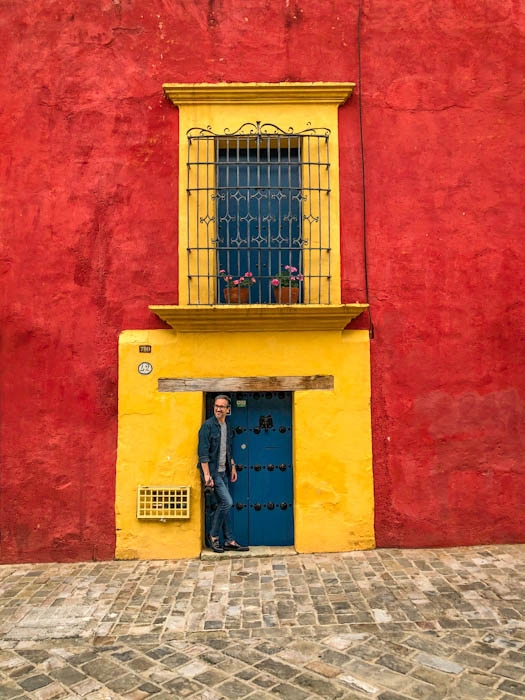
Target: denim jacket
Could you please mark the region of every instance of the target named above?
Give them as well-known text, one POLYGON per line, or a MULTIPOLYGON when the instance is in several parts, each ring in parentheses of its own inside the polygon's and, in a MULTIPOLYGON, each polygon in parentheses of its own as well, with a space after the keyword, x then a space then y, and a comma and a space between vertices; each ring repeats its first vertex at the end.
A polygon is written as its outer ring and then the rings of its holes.
MULTIPOLYGON (((198 457, 199 461, 198 466, 202 473, 201 463, 206 462, 209 464, 210 477, 214 478, 218 468, 218 462, 219 456, 221 431, 219 422, 215 416, 212 416, 203 423, 199 431, 198 438, 198 457)), ((233 429, 227 422, 226 471, 229 477, 231 474, 231 468, 233 433, 233 429)))

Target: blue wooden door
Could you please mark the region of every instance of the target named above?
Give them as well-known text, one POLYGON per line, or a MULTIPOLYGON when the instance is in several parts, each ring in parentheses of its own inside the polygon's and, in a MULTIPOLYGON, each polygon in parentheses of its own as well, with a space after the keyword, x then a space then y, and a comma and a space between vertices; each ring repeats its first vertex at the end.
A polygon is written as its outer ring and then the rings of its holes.
MULTIPOLYGON (((292 415, 292 400, 290 392, 252 392, 233 394, 231 414, 228 419, 234 430, 234 459, 237 465, 238 481, 231 488, 234 504, 232 513, 233 529, 236 539, 253 546, 262 545, 276 546, 293 545, 294 539, 293 510, 292 415)), ((207 505, 207 527, 215 505, 211 500, 207 505)), ((213 395, 208 395, 208 416, 212 413, 213 395)))
MULTIPOLYGON (((250 289, 250 303, 274 303, 271 281, 287 264, 302 272, 302 194, 299 149, 290 147, 274 148, 261 146, 257 149, 224 149, 219 151, 219 164, 217 168, 217 275, 221 269, 236 279, 249 270, 257 281, 250 289)), ((218 299, 223 300, 224 281, 218 277, 218 299)))

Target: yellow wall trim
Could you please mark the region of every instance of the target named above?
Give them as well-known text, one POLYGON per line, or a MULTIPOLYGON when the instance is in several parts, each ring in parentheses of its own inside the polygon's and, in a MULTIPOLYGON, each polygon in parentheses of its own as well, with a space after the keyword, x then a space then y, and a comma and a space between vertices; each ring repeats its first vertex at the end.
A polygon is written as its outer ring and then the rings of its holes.
POLYGON ((194 104, 269 103, 273 104, 294 103, 331 103, 339 105, 344 103, 352 94, 355 84, 351 82, 329 82, 325 83, 229 83, 207 84, 181 84, 167 83, 163 84, 164 93, 175 105, 194 104))
POLYGON ((149 307, 156 315, 179 332, 217 332, 242 330, 253 332, 274 331, 343 330, 346 325, 364 311, 369 305, 356 303, 343 305, 304 305, 300 304, 288 305, 248 305, 184 306, 166 305, 149 307))

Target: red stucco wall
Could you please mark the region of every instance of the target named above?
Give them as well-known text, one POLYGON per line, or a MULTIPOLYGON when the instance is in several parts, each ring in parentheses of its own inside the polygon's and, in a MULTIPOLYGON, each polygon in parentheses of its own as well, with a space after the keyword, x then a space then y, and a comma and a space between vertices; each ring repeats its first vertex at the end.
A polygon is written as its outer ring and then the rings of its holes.
MULTIPOLYGON (((161 95, 162 82, 357 80, 356 26, 358 1, 310 2, 127 0, 81 3, 34 0, 4 6, 1 18, 1 94, 2 230, 0 269, 2 282, 0 531, 2 561, 78 560, 114 556, 114 477, 116 452, 117 336, 121 329, 160 327, 146 306, 177 301, 177 112, 161 95)), ((523 321, 523 245, 520 230, 519 156, 521 55, 518 3, 511 0, 449 0, 420 2, 363 0, 362 40, 364 128, 366 154, 370 297, 376 333, 372 343, 374 459, 377 545, 420 546, 525 540, 524 399, 523 347, 519 345, 523 321)), ((358 113, 356 98, 340 111, 344 301, 364 300, 358 113)))

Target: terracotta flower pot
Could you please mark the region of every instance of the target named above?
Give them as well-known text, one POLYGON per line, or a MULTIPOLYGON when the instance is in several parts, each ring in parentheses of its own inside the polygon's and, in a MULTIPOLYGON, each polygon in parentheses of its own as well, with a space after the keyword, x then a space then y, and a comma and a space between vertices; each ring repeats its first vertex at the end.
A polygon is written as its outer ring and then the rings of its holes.
POLYGON ((234 303, 247 304, 249 299, 249 288, 245 287, 227 287, 223 290, 224 294, 224 298, 226 303, 234 303))
POLYGON ((298 302, 299 294, 299 287, 273 287, 274 298, 276 303, 283 304, 294 304, 298 302))

